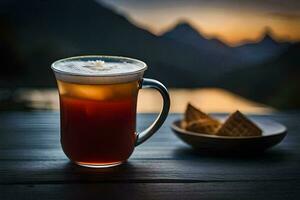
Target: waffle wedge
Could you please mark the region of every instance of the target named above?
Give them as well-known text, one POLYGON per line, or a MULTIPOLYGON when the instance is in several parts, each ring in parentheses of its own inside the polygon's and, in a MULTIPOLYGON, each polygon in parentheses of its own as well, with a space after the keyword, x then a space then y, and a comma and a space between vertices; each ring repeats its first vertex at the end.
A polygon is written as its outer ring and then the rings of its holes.
POLYGON ((195 107, 189 103, 188 104, 185 112, 184 121, 188 123, 195 121, 197 121, 203 119, 210 119, 215 121, 215 119, 214 119, 205 113, 195 107))
POLYGON ((251 121, 239 111, 237 111, 232 114, 229 117, 217 132, 217 135, 226 136, 258 136, 262 135, 262 130, 255 124, 251 121))
POLYGON ((213 119, 207 118, 206 119, 202 119, 195 121, 193 121, 187 124, 185 128, 187 130, 193 132, 208 134, 216 134, 218 130, 221 126, 221 123, 218 121, 213 119))

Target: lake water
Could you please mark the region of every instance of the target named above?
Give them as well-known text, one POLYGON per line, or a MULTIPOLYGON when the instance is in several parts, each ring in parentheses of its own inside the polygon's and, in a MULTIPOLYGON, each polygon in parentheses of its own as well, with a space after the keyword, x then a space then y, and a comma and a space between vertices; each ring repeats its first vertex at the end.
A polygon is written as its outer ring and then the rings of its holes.
MULTIPOLYGON (((238 109, 243 112, 248 113, 264 114, 276 111, 275 109, 270 107, 247 99, 225 90, 217 88, 203 88, 199 89, 170 89, 169 91, 171 99, 171 112, 184 112, 187 103, 190 102, 204 111, 209 112, 232 112, 238 109)), ((16 95, 19 102, 26 102, 27 107, 34 109, 42 109, 59 110, 59 105, 58 94, 56 89, 19 89, 16 95)), ((150 89, 145 90, 140 90, 138 104, 138 112, 160 112, 162 101, 158 92, 150 89)))

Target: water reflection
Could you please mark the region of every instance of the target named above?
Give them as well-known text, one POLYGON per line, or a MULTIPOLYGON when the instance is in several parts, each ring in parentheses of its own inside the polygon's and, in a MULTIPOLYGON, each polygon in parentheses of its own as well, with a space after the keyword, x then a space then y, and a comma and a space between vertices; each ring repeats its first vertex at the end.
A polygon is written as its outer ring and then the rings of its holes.
MULTIPOLYGON (((265 105, 252 101, 220 88, 202 88, 200 89, 171 89, 169 90, 171 98, 171 112, 183 112, 187 103, 190 102, 207 112, 232 112, 238 109, 243 112, 247 113, 266 114, 275 111, 274 109, 265 105)), ((36 109, 59 110, 59 105, 58 94, 56 89, 19 89, 13 92, 1 90, 0 95, 0 110, 19 109, 36 109)), ((158 93, 153 90, 141 90, 139 94, 138 108, 138 112, 159 112, 161 108, 161 99, 158 93)))

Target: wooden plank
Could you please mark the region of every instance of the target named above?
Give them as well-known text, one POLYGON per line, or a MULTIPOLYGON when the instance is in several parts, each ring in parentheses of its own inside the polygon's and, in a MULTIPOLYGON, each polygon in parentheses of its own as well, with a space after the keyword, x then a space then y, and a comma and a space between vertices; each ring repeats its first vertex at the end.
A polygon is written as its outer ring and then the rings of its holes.
MULTIPOLYGON (((161 145, 157 146, 147 145, 146 144, 136 148, 134 152, 130 158, 130 160, 157 160, 155 159, 164 160, 199 160, 204 161, 211 158, 214 158, 214 156, 205 155, 192 150, 189 146, 181 143, 176 144, 172 143, 172 145, 168 144, 161 145)), ((59 147, 50 149, 46 148, 34 148, 30 149, 26 148, 12 149, 0 149, 0 161, 55 161, 66 161, 67 159, 62 150, 59 145, 59 147)), ((247 159, 260 161, 265 160, 263 161, 281 160, 283 164, 289 165, 287 164, 294 162, 298 162, 300 158, 300 152, 295 146, 291 145, 280 144, 280 145, 269 150, 261 155, 250 157, 251 156, 246 157, 247 159)), ((236 160, 235 158, 231 159, 228 156, 227 160, 236 160)), ((221 159, 219 157, 215 156, 217 159, 221 159)))
POLYGON ((71 183, 82 182, 96 182, 117 181, 121 182, 128 181, 140 181, 144 182, 171 181, 175 182, 188 181, 229 181, 280 180, 284 181, 295 180, 300 180, 299 162, 295 162, 285 165, 279 160, 267 161, 267 162, 243 159, 244 161, 209 158, 211 159, 197 160, 166 160, 162 161, 158 159, 156 160, 130 160, 128 163, 118 167, 107 169, 90 169, 74 165, 67 161, 12 161, 6 162, 2 161, 0 164, 0 184, 25 183, 23 184, 32 183, 69 182, 71 183))
POLYGON ((85 184, 68 184, 16 185, 12 185, 0 186, 0 199, 4 200, 8 199, 12 200, 17 199, 29 200, 38 199, 48 200, 55 199, 128 199, 133 200, 138 199, 150 200, 163 199, 167 200, 182 199, 192 200, 205 199, 211 200, 224 199, 243 199, 247 200, 258 199, 287 200, 285 199, 299 199, 300 193, 300 185, 298 181, 288 182, 281 181, 275 182, 267 182, 228 182, 222 183, 218 182, 210 183, 150 183, 146 184, 142 183, 117 183, 85 184))
MULTIPOLYGON (((9 113, 6 115, 2 114, 0 117, 2 124, 0 128, 2 134, 0 134, 0 160, 13 160, 65 160, 66 158, 61 149, 59 138, 58 113, 44 113, 9 113), (16 122, 15 126, 12 122, 16 122)), ((181 149, 187 149, 187 146, 172 134, 169 125, 173 120, 181 116, 171 114, 164 126, 148 141, 136 149, 131 159, 185 159, 198 159, 200 155, 191 156, 191 153, 180 156, 180 153, 173 153, 176 152, 182 152, 181 149)), ((286 122, 290 129, 287 138, 274 150, 282 151, 281 156, 286 152, 286 156, 292 157, 294 159, 300 158, 299 153, 300 155, 300 134, 297 134, 297 130, 300 130, 300 126, 299 123, 294 123, 299 119, 296 117, 278 117, 282 120, 289 118, 290 120, 286 122)), ((140 115, 140 126, 144 126, 152 120, 154 116, 152 115, 140 115)))
MULTIPOLYGON (((31 149, 60 149, 59 134, 59 118, 58 113, 53 113, 35 113, 31 114, 29 113, 1 114, 0 119, 1 123, 0 128, 0 150, 16 149, 20 150, 31 149)), ((171 114, 168 119, 161 129, 148 141, 141 147, 168 147, 171 142, 173 146, 183 144, 183 143, 176 138, 172 133, 169 127, 173 120, 181 117, 175 114, 171 114)), ((288 137, 283 142, 283 144, 287 144, 289 147, 300 148, 300 134, 296 134, 299 129, 300 131, 300 124, 297 122, 300 117, 292 115, 288 117, 284 115, 283 116, 271 117, 277 119, 287 125, 289 129, 288 137)), ((152 115, 140 115, 138 118, 140 122, 138 129, 142 129, 153 120, 154 116, 152 115)))

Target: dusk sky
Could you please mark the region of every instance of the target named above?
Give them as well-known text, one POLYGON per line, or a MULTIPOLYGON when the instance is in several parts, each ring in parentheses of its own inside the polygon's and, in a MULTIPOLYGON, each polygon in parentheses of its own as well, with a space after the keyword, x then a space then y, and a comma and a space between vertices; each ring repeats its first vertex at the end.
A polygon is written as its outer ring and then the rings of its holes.
POLYGON ((162 33, 173 26, 181 20, 187 21, 207 37, 216 37, 228 43, 233 45, 245 40, 258 40, 265 27, 270 27, 273 31, 275 38, 280 39, 294 41, 300 41, 300 0, 183 0, 106 0, 98 0, 122 14, 127 16, 133 23, 158 35, 162 33))

